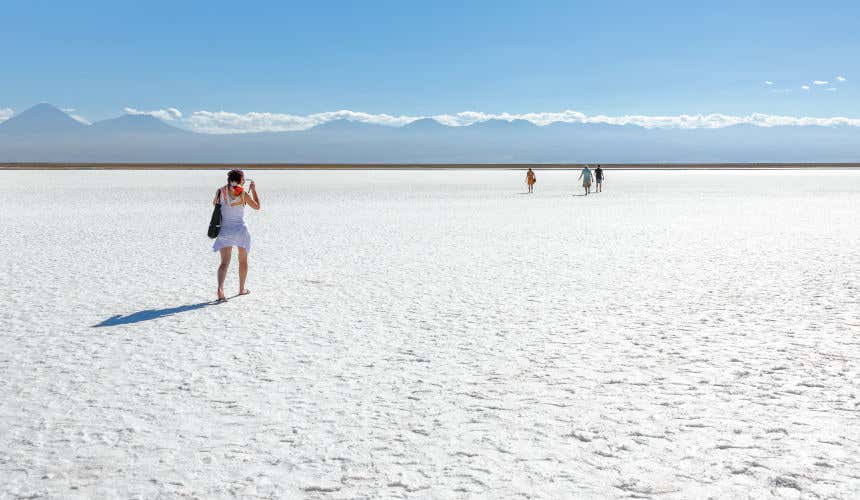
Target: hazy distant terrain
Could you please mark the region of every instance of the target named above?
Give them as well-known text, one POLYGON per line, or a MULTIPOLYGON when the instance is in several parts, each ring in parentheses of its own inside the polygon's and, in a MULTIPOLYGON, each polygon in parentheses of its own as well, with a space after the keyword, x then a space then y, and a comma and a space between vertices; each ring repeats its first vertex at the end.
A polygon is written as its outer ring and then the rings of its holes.
POLYGON ((422 119, 401 127, 394 127, 342 120, 333 121, 302 131, 235 134, 201 134, 177 128, 148 115, 129 115, 85 125, 49 104, 40 104, 0 123, 0 162, 156 162, 229 163, 242 162, 265 163, 541 163, 765 162, 860 162, 860 127, 786 126, 762 127, 751 125, 737 125, 715 129, 645 128, 634 125, 555 123, 539 126, 523 120, 491 120, 460 127, 446 126, 432 119, 422 119))

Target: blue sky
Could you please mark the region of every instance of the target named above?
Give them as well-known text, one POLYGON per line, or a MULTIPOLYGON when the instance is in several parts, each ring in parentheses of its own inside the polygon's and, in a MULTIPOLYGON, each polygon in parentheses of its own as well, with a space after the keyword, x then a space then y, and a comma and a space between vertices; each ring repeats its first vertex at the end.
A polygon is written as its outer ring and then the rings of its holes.
POLYGON ((574 110, 590 115, 765 114, 826 117, 835 116, 860 117, 858 57, 860 2, 706 2, 573 2, 410 2, 193 2, 189 1, 105 2, 100 1, 54 2, 6 2, 0 32, 4 69, 0 84, 0 108, 20 110, 45 100, 93 120, 119 115, 127 107, 143 110, 177 108, 186 118, 196 111, 244 113, 254 112, 302 115, 343 109, 395 115, 426 116, 467 111, 520 113, 574 110))

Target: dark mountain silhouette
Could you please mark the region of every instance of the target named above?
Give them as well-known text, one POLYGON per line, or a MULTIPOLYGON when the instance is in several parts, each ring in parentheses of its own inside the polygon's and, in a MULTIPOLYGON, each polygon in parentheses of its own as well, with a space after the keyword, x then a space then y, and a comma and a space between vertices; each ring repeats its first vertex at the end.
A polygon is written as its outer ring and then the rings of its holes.
POLYGON ((356 121, 345 119, 338 119, 319 124, 306 130, 315 132, 326 131, 326 132, 333 131, 358 131, 363 130, 378 129, 385 126, 381 125, 356 121))
POLYGON ((95 122, 90 126, 90 131, 94 133, 123 134, 189 134, 190 132, 170 125, 166 123, 158 118, 148 115, 137 115, 128 114, 115 118, 95 122))
POLYGON ((531 130, 539 127, 530 121, 520 119, 510 120, 492 119, 484 121, 475 123, 469 127, 472 130, 498 130, 503 131, 520 130, 531 130))
POLYGON ((149 115, 127 115, 87 125, 81 124, 53 106, 41 103, 0 124, 0 162, 52 161, 57 162, 196 162, 231 163, 239 162, 362 163, 481 163, 532 162, 559 163, 740 162, 860 162, 860 127, 785 126, 771 127, 740 125, 714 129, 643 128, 639 126, 583 123, 555 123, 540 127, 524 120, 491 120, 461 127, 447 126, 429 118, 421 119, 402 127, 393 127, 347 120, 336 120, 301 131, 236 134, 202 134, 180 129, 149 115))
POLYGON ((88 126, 78 121, 59 109, 47 103, 41 103, 13 116, 0 124, 0 134, 15 135, 39 135, 76 132, 84 129, 88 126))
POLYGON ((435 131, 448 129, 449 127, 432 118, 422 118, 409 123, 402 127, 404 130, 415 131, 435 131))

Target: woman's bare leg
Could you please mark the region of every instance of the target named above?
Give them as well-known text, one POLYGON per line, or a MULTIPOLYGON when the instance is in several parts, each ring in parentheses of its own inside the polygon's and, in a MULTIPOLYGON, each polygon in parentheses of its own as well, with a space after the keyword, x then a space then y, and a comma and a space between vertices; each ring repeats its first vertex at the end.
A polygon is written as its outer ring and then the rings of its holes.
POLYGON ((218 299, 225 299, 224 290, 224 284, 230 261, 232 252, 232 247, 225 247, 220 249, 221 262, 219 266, 217 274, 218 280, 218 299))
POLYGON ((241 295, 247 293, 245 286, 248 270, 247 252, 244 248, 238 247, 239 271, 239 294, 241 295))

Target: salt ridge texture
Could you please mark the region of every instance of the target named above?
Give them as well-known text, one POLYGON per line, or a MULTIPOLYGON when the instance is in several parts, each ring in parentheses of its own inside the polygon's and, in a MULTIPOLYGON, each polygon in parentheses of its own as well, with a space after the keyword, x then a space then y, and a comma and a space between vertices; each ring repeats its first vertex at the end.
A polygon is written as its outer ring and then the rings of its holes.
MULTIPOLYGON (((213 195, 225 172, 0 172, 6 194, 0 210, 0 265, 4 279, 0 360, 0 498, 241 497, 337 498, 798 497, 856 498, 860 493, 860 349, 860 223, 860 171, 607 172, 606 192, 583 198, 573 172, 538 172, 537 194, 525 196, 524 171, 338 172, 256 172, 264 210, 246 215, 254 239, 248 295, 214 307, 216 257, 205 235, 213 195)), ((228 278, 228 294, 237 288, 235 261, 228 278)))

